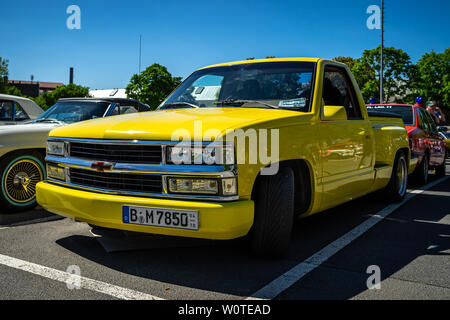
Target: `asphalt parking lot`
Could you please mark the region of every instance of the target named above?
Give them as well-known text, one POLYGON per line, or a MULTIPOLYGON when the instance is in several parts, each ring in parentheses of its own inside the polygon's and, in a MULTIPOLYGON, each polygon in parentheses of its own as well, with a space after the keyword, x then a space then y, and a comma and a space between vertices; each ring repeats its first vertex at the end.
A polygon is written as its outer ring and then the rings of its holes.
POLYGON ((88 299, 92 300, 115 299, 151 299, 188 300, 222 299, 226 300, 247 299, 315 300, 378 299, 450 299, 450 178, 436 179, 433 175, 430 184, 422 188, 411 185, 406 203, 400 206, 389 205, 372 196, 357 200, 314 217, 296 222, 290 257, 284 260, 267 260, 251 256, 246 239, 229 242, 192 241, 183 239, 165 239, 94 230, 86 224, 64 219, 55 220, 52 216, 33 222, 0 223, 0 299, 88 299), (70 266, 76 266, 81 272, 81 289, 69 289, 67 284, 70 274, 66 272, 70 266), (369 266, 379 266, 381 278, 380 289, 368 290, 369 266))

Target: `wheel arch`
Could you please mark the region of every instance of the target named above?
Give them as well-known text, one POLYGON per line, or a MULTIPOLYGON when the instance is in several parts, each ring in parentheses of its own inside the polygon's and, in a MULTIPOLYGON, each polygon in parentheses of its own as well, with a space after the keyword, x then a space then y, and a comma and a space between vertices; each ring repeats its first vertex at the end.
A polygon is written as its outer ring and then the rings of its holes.
POLYGON ((21 155, 26 155, 28 151, 29 152, 39 152, 44 159, 46 155, 46 149, 44 148, 28 148, 26 149, 18 149, 12 150, 4 154, 0 157, 0 161, 2 161, 6 158, 13 155, 17 154, 18 156, 21 155))
MULTIPOLYGON (((288 160, 278 163, 279 168, 289 167, 294 171, 295 183, 295 190, 299 190, 302 186, 304 191, 300 194, 296 192, 296 198, 294 212, 296 217, 304 214, 309 211, 313 204, 314 185, 314 180, 313 169, 311 165, 307 160, 303 159, 296 159, 294 160, 288 160)), ((251 197, 253 200, 256 198, 255 194, 262 176, 260 172, 254 182, 251 197)))

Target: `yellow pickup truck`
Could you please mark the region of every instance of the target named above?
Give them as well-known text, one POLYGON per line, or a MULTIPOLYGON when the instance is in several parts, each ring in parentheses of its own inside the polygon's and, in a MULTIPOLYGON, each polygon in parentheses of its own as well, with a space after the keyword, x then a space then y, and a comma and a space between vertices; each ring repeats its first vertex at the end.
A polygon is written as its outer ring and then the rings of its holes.
POLYGON ((55 129, 50 133, 47 144, 47 180, 37 185, 37 202, 50 212, 100 227, 163 235, 222 240, 234 239, 250 235, 254 252, 268 256, 283 256, 288 252, 294 219, 309 216, 376 191, 384 193, 385 199, 401 202, 406 194, 408 171, 412 166, 407 133, 401 118, 393 114, 368 114, 357 84, 348 67, 334 61, 304 58, 286 58, 242 61, 211 66, 195 71, 155 111, 93 120, 55 129))

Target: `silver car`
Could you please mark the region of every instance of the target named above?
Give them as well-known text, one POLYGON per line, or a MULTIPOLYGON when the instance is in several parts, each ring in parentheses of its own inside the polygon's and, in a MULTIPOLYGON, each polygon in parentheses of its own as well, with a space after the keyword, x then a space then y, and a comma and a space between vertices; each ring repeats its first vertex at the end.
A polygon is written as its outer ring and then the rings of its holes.
POLYGON ((42 114, 45 111, 40 107, 33 101, 29 99, 21 97, 3 94, 0 94, 0 125, 12 125, 34 120, 42 114))
POLYGON ((28 124, 23 124, 7 126, 0 126, 0 182, 1 186, 0 199, 0 211, 8 213, 27 210, 32 208, 36 205, 35 194, 36 184, 45 178, 46 172, 45 162, 46 144, 48 133, 53 129, 60 126, 86 120, 136 112, 151 111, 150 107, 135 100, 114 98, 95 99, 89 98, 75 98, 71 99, 61 99, 52 107, 28 124))

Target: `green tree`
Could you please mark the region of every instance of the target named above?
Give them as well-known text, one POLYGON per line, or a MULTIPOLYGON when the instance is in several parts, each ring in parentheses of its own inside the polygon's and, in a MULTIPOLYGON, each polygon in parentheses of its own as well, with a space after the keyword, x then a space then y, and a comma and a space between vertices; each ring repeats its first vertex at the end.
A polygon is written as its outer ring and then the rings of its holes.
POLYGON ((423 55, 417 64, 417 69, 413 86, 414 88, 414 96, 420 95, 429 100, 436 100, 440 102, 443 107, 450 108, 450 47, 442 53, 437 53, 432 51, 423 55))
POLYGON ((72 84, 67 85, 59 86, 53 92, 45 93, 36 98, 32 99, 45 110, 54 105, 58 99, 62 98, 83 97, 89 97, 89 88, 78 85, 72 84))
POLYGON ((346 57, 341 56, 333 58, 334 61, 340 62, 348 65, 351 70, 352 70, 354 65, 356 61, 355 59, 351 57, 346 57))
POLYGON ((140 101, 149 105, 152 109, 156 109, 162 102, 181 82, 181 77, 173 77, 168 71, 166 67, 156 63, 146 68, 141 74, 133 75, 126 89, 126 93, 129 97, 140 101))
MULTIPOLYGON (((401 102, 407 94, 413 82, 415 72, 415 68, 411 61, 410 56, 402 50, 387 46, 384 50, 384 83, 383 88, 384 98, 385 102, 393 100, 396 102, 401 102)), ((372 97, 380 97, 380 57, 381 47, 370 50, 365 50, 361 58, 357 59, 352 68, 352 71, 361 89, 362 95, 366 101, 372 97)))
POLYGON ((8 69, 8 65, 9 61, 0 57, 0 93, 6 93, 5 90, 5 89, 8 85, 8 74, 9 76, 8 69))

